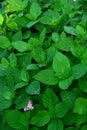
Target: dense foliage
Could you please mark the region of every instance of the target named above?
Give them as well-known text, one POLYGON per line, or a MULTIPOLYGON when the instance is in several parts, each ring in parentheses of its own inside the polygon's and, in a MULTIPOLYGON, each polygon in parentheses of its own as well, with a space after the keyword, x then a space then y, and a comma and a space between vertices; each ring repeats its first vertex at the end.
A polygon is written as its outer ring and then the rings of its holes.
POLYGON ((69 0, 6 0, 2 0, 0 3, 0 130, 87 130, 87 0, 75 0, 77 1, 69 0))

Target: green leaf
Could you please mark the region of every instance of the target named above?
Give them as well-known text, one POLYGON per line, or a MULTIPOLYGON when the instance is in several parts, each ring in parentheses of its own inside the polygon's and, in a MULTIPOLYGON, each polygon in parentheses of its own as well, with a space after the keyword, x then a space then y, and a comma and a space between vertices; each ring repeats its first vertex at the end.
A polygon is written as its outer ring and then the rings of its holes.
POLYGON ((73 112, 80 114, 87 114, 87 99, 85 98, 80 97, 78 98, 77 98, 75 102, 75 106, 73 112))
POLYGON ((26 88, 26 93, 30 95, 36 95, 40 94, 40 82, 36 81, 32 81, 31 84, 29 84, 26 88))
POLYGON ((11 67, 15 67, 17 64, 17 58, 15 54, 11 53, 9 57, 8 56, 10 63, 11 67))
POLYGON ((55 116, 59 118, 61 118, 65 116, 68 111, 68 108, 64 102, 59 102, 61 103, 57 103, 54 108, 55 116))
POLYGON ((18 30, 18 26, 16 22, 12 21, 11 21, 7 23, 7 27, 11 29, 12 30, 18 30))
POLYGON ((15 110, 6 110, 4 113, 4 122, 8 123, 9 125, 10 126, 15 129, 19 129, 19 121, 21 114, 19 111, 15 110))
POLYGON ((71 53, 76 57, 81 58, 85 51, 85 47, 81 45, 77 44, 79 45, 73 45, 71 48, 71 53))
POLYGON ((85 124, 87 121, 87 116, 85 115, 81 115, 71 112, 70 112, 66 115, 65 116, 63 119, 64 124, 67 126, 74 126, 72 125, 77 124, 77 127, 83 125, 81 124, 85 124), (67 119, 67 120, 66 121, 66 119, 67 119))
POLYGON ((61 0, 60 2, 60 0, 56 0, 54 5, 54 9, 58 11, 58 12, 61 11, 62 11, 63 7, 64 7, 65 1, 61 0))
POLYGON ((81 90, 87 93, 87 75, 84 76, 78 80, 78 84, 81 90))
POLYGON ((2 124, 4 125, 0 125, 0 129, 3 130, 13 130, 10 126, 6 125, 2 124))
POLYGON ((46 62, 45 61, 45 56, 46 58, 45 53, 45 52, 41 47, 37 47, 33 49, 32 52, 32 56, 35 61, 39 64, 46 62))
POLYGON ((0 111, 2 111, 10 107, 12 103, 12 101, 8 100, 2 100, 4 101, 0 102, 0 111))
POLYGON ((18 51, 20 52, 24 52, 28 50, 29 50, 29 48, 28 43, 21 41, 15 41, 17 42, 12 42, 13 47, 18 51))
MULTIPOLYGON (((19 14, 18 18, 17 16, 15 20, 15 21, 18 27, 23 28, 25 28, 27 25, 29 21, 23 14, 19 14)), ((17 30, 18 30, 18 29, 17 28, 17 30)))
POLYGON ((6 82, 4 78, 4 76, 3 78, 0 74, 0 86, 5 86, 6 82))
POLYGON ((65 5, 62 7, 63 14, 67 14, 70 18, 70 14, 72 17, 72 11, 74 2, 72 1, 68 1, 68 2, 67 4, 67 0, 63 1, 65 2, 62 1, 61 3, 65 5))
POLYGON ((27 130, 29 126, 29 121, 30 115, 30 111, 28 111, 26 112, 22 114, 21 114, 19 122, 20 122, 20 125, 22 125, 26 128, 24 129, 27 130))
POLYGON ((28 84, 25 82, 19 82, 21 83, 17 83, 15 86, 15 90, 19 89, 26 86, 28 84))
POLYGON ((48 70, 43 70, 38 73, 38 74, 34 76, 35 79, 45 84, 50 85, 54 85, 58 83, 58 79, 56 77, 54 72, 52 71, 54 70, 52 70, 46 69, 48 70))
POLYGON ((30 8, 31 21, 32 20, 36 20, 39 15, 41 14, 41 9, 39 5, 39 3, 38 5, 35 1, 34 4, 33 2, 30 8))
POLYGON ((53 62, 53 68, 56 73, 56 76, 57 74, 58 78, 63 79, 67 78, 69 75, 70 67, 70 63, 68 58, 63 54, 59 52, 57 52, 54 57, 53 62))
POLYGON ((78 25, 76 27, 76 31, 80 38, 81 37, 85 37, 83 36, 87 33, 86 32, 82 26, 78 25))
POLYGON ((87 114, 80 114, 82 115, 76 114, 77 115, 76 120, 77 126, 81 126, 82 124, 86 124, 87 120, 87 114))
POLYGON ((10 47, 10 43, 9 39, 5 36, 0 36, 0 48, 5 49, 10 47))
POLYGON ((39 68, 38 64, 30 64, 26 66, 26 69, 29 70, 38 70, 39 68))
POLYGON ((52 35, 52 39, 55 43, 56 42, 59 40, 59 36, 57 32, 53 32, 52 35))
POLYGON ((9 92, 11 91, 7 91, 3 93, 3 97, 7 100, 11 100, 13 97, 13 93, 9 92))
POLYGON ((63 102, 67 105, 69 109, 72 109, 74 106, 74 104, 76 97, 75 93, 71 92, 73 91, 66 90, 68 91, 64 90, 66 91, 62 91, 60 94, 60 96, 63 102))
POLYGON ((1 64, 4 68, 8 68, 9 67, 9 63, 7 59, 3 57, 1 60, 1 64))
POLYGON ((40 40, 39 40, 36 38, 31 37, 28 42, 29 50, 32 50, 41 44, 40 40))
MULTIPOLYGON (((38 20, 34 21, 30 21, 27 25, 28 28, 30 28, 34 26, 38 23, 38 20)), ((26 16, 28 17, 28 13, 26 16)), ((30 15, 29 14, 29 16, 30 16, 30 15)), ((29 36, 29 33, 28 34, 29 36)))
POLYGON ((31 127, 31 130, 38 130, 38 128, 36 127, 31 127))
POLYGON ((64 126, 62 121, 59 119, 55 119, 51 121, 48 125, 47 130, 64 130, 64 126))
POLYGON ((69 127, 64 130, 78 130, 78 128, 74 127, 69 127))
POLYGON ((61 34, 61 36, 58 41, 57 43, 56 41, 56 44, 57 48, 63 51, 71 51, 72 46, 73 44, 73 40, 71 38, 67 37, 66 36, 64 32, 61 34))
POLYGON ((18 11, 16 12, 20 11, 24 10, 24 9, 27 5, 28 0, 23 0, 25 1, 19 0, 20 1, 14 0, 7 0, 6 12, 11 12, 18 11), (10 3, 11 3, 11 4, 10 5, 10 3))
POLYGON ((78 64, 74 66, 71 68, 71 73, 74 79, 76 80, 80 78, 86 74, 87 72, 87 66, 80 64, 78 64))
POLYGON ((74 35, 76 35, 76 30, 72 27, 68 26, 64 26, 64 31, 69 34, 74 35))
POLYGON ((42 100, 43 104, 47 109, 55 107, 53 106, 59 102, 59 100, 58 98, 53 91, 49 88, 47 89, 46 89, 42 97, 42 100))
POLYGON ((31 31, 30 30, 26 30, 23 34, 23 39, 25 40, 29 38, 30 38, 31 34, 31 31))
POLYGON ((59 86, 60 88, 65 90, 66 88, 67 90, 72 83, 73 79, 73 77, 69 77, 69 78, 62 80, 59 81, 59 86))
POLYGON ((7 84, 9 86, 7 86, 11 92, 14 92, 14 82, 13 78, 9 73, 9 76, 8 74, 6 78, 7 84))
POLYGON ((13 94, 9 91, 8 87, 6 86, 1 85, 0 88, 0 111, 1 111, 10 107, 12 103, 11 99, 13 98, 13 94))
POLYGON ((6 72, 4 67, 1 65, 0 66, 0 77, 5 76, 6 73, 4 72, 6 72))
POLYGON ((4 18, 0 13, 0 25, 2 25, 4 20, 4 18))
POLYGON ((43 28, 43 29, 40 34, 39 40, 42 42, 45 40, 46 34, 46 28, 43 28))
POLYGON ((45 125, 50 121, 50 117, 49 113, 45 110, 40 110, 40 111, 36 113, 36 115, 31 118, 30 124, 35 125, 40 127, 45 125))
POLYGON ((22 69, 21 72, 21 80, 25 82, 28 82, 30 79, 28 72, 27 73, 26 69, 22 69))
POLYGON ((87 59, 86 61, 87 57, 87 49, 86 49, 81 57, 81 62, 82 64, 87 65, 87 59))
POLYGON ((9 67, 6 71, 7 76, 8 75, 11 75, 14 80, 14 83, 17 82, 15 83, 20 82, 21 78, 20 80, 20 72, 21 72, 19 68, 15 67, 9 67))
POLYGON ((16 103, 15 108, 18 109, 24 109, 24 107, 26 107, 30 99, 29 95, 26 94, 24 90, 23 92, 18 95, 15 100, 15 105, 16 103))
POLYGON ((87 125, 83 125, 85 126, 82 126, 81 130, 87 130, 87 125))
POLYGON ((40 19, 40 22, 43 24, 51 25, 55 25, 59 24, 61 18, 58 12, 56 11, 54 11, 50 9, 44 13, 40 19))
POLYGON ((18 54, 18 60, 20 68, 26 68, 27 65, 31 64, 31 58, 32 60, 31 53, 26 53, 24 54, 18 54))
POLYGON ((49 37, 44 41, 43 48, 46 49, 51 46, 51 37, 49 37))
POLYGON ((25 126, 21 124, 19 124, 19 130, 24 130, 29 128, 25 128, 25 126))
POLYGON ((19 41, 23 40, 22 39, 22 31, 19 31, 15 33, 12 37, 12 42, 19 41))
POLYGON ((57 51, 57 49, 54 45, 50 47, 47 49, 47 53, 46 56, 47 54, 46 62, 49 63, 53 60, 53 58, 55 55, 57 51))

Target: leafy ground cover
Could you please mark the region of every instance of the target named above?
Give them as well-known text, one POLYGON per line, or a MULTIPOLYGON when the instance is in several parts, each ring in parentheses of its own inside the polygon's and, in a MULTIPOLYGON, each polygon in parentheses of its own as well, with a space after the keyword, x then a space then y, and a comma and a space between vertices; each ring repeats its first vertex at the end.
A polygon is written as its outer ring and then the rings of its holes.
POLYGON ((0 3, 0 130, 87 130, 87 0, 77 0, 76 1, 70 0, 5 0, 7 1, 2 0, 0 3))

